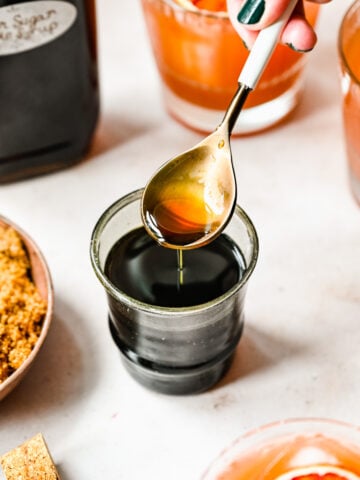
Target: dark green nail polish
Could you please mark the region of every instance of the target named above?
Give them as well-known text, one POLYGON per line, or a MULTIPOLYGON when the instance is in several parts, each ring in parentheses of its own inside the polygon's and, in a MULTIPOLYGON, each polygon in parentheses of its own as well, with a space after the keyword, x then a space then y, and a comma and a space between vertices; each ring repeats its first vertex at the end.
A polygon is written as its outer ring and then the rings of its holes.
POLYGON ((242 39, 243 46, 244 46, 246 50, 250 51, 250 49, 244 40, 242 39))
POLYGON ((243 24, 254 24, 258 22, 261 18, 264 12, 265 8, 265 0, 247 0, 241 9, 237 17, 238 21, 243 24))
POLYGON ((301 53, 305 53, 309 52, 314 49, 312 48, 303 50, 301 49, 296 48, 292 43, 286 43, 286 45, 296 52, 301 53))

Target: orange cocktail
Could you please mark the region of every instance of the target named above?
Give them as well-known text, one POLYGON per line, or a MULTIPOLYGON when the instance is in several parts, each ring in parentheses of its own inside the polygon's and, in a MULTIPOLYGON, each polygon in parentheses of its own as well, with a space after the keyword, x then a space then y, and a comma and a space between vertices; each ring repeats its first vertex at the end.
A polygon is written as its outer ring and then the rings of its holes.
MULTIPOLYGON (((146 22, 154 54, 164 87, 164 93, 166 105, 171 114, 189 126, 202 131, 212 131, 228 105, 237 87, 238 79, 241 69, 248 55, 248 51, 232 26, 226 12, 226 2, 222 0, 142 0, 146 22)), ((301 77, 305 59, 305 55, 280 44, 276 49, 255 91, 250 94, 238 122, 235 133, 247 133, 269 127, 284 117, 297 105, 302 87, 301 77)), ((319 6, 305 1, 308 20, 315 25, 319 6)))
POLYGON ((357 201, 360 203, 360 1, 355 1, 345 16, 340 29, 339 38, 339 55, 342 79, 343 107, 343 114, 344 130, 348 160, 351 187, 357 201))
POLYGON ((305 419, 281 422, 266 426, 243 436, 216 460, 204 476, 202 480, 360 480, 360 430, 352 426, 334 421, 305 419))

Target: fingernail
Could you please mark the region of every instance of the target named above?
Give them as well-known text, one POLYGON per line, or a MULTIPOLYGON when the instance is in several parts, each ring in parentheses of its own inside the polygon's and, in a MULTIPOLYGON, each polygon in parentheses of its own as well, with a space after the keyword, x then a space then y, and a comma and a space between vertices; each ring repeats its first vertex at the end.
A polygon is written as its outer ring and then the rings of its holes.
POLYGON ((286 45, 296 52, 301 53, 305 53, 309 52, 313 50, 313 48, 307 49, 299 49, 295 47, 292 43, 286 43, 286 45))
POLYGON ((261 18, 264 12, 265 8, 265 0, 247 0, 243 6, 238 14, 237 19, 240 23, 245 24, 254 24, 258 22, 261 18))
POLYGON ((250 51, 250 49, 244 40, 242 39, 243 46, 244 46, 246 50, 250 51))

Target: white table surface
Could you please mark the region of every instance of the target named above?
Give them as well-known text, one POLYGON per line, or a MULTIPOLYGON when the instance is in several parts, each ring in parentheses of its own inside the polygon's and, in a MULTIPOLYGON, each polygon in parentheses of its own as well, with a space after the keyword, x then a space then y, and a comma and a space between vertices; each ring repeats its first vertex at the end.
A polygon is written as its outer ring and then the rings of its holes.
POLYGON ((89 239, 93 226, 104 209, 119 197, 144 185, 151 173, 164 161, 196 143, 201 137, 174 122, 164 111, 159 90, 159 81, 147 40, 139 1, 108 0, 98 2, 99 40, 102 93, 102 117, 93 151, 88 160, 70 169, 51 175, 0 187, 0 212, 23 227, 40 246, 50 266, 56 294, 55 316, 49 336, 33 368, 17 389, 0 404, 0 455, 40 431, 44 434, 64 480, 120 479, 133 480, 196 480, 207 465, 224 447, 245 430, 271 421, 296 416, 320 416, 360 423, 360 211, 349 192, 342 132, 336 42, 337 30, 342 14, 351 1, 336 0, 322 8, 318 46, 309 56, 305 97, 291 121, 267 133, 232 141, 239 191, 238 200, 256 224, 260 240, 259 262, 249 284, 246 305, 246 327, 231 370, 216 388, 204 394, 184 397, 171 397, 147 391, 132 380, 121 365, 118 352, 108 332, 105 295, 92 270, 89 259, 89 239))

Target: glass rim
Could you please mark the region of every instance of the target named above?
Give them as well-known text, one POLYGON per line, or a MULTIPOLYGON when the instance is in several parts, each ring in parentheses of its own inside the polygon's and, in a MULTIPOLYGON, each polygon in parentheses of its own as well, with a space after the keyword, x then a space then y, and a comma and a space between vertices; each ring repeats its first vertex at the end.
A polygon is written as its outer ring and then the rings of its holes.
POLYGON ((184 6, 176 2, 176 0, 157 0, 161 3, 167 5, 172 8, 176 10, 186 12, 200 17, 203 16, 212 18, 220 20, 224 20, 228 21, 229 17, 228 13, 223 11, 212 11, 204 9, 197 9, 195 6, 194 9, 188 9, 184 6))
POLYGON ((192 314, 196 312, 202 312, 221 304, 228 298, 232 296, 246 284, 254 269, 257 262, 259 250, 259 243, 256 230, 252 222, 246 213, 240 206, 236 205, 233 216, 235 216, 245 224, 253 249, 251 258, 249 264, 245 267, 243 276, 236 284, 222 295, 202 304, 184 307, 164 307, 150 304, 136 299, 128 295, 116 287, 106 276, 100 264, 99 254, 98 256, 101 235, 104 229, 113 216, 121 209, 134 202, 141 199, 143 189, 138 189, 122 197, 114 202, 103 212, 95 225, 91 236, 90 245, 90 257, 92 266, 98 279, 108 293, 125 304, 140 310, 159 315, 177 315, 182 316, 187 313, 192 314))
MULTIPOLYGON (((157 1, 174 9, 180 11, 186 12, 193 15, 201 17, 202 16, 220 20, 230 21, 230 19, 227 11, 212 11, 204 9, 201 9, 194 7, 194 9, 188 9, 182 5, 181 5, 174 0, 141 0, 144 1, 157 1)), ((308 0, 305 0, 306 4, 308 0)))
MULTIPOLYGON (((360 84, 360 78, 355 74, 350 66, 344 51, 343 46, 343 40, 344 36, 345 24, 349 19, 349 18, 356 10, 360 9, 360 0, 355 0, 347 9, 344 14, 339 28, 338 39, 337 45, 340 58, 345 69, 348 74, 355 82, 355 83, 360 84)), ((359 27, 360 29, 360 24, 359 27)))
MULTIPOLYGON (((243 443, 253 440, 256 441, 259 436, 266 434, 277 433, 282 434, 282 428, 293 427, 295 432, 296 427, 305 427, 298 433, 305 433, 310 431, 304 429, 314 427, 316 433, 327 435, 326 428, 340 430, 344 432, 352 433, 360 436, 360 426, 341 420, 323 417, 295 417, 275 421, 258 426, 247 430, 225 447, 210 464, 202 475, 201 480, 211 480, 212 477, 208 477, 209 475, 218 474, 219 462, 224 461, 224 465, 219 468, 225 467, 230 462, 236 460, 236 454, 240 455, 243 450, 240 450, 243 443)), ((244 445, 244 452, 257 445, 244 445)), ((267 438, 268 443, 275 438, 267 438)), ((258 442, 261 443, 261 437, 258 442)))

